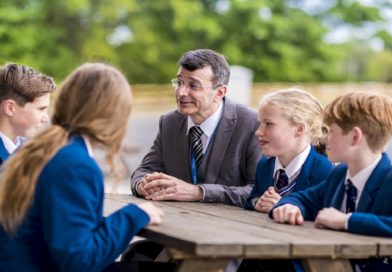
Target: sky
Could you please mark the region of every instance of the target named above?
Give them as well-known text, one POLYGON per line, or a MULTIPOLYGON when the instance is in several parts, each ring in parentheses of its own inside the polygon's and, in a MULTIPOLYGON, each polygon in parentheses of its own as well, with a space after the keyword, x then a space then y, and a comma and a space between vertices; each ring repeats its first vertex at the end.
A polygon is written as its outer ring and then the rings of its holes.
MULTIPOLYGON (((346 42, 352 39, 368 40, 370 46, 376 51, 384 49, 383 41, 379 38, 371 38, 379 29, 385 29, 392 34, 392 1, 390 1, 391 6, 388 8, 383 8, 381 11, 381 15, 387 20, 383 23, 365 23, 359 27, 355 27, 348 25, 341 24, 335 25, 329 22, 325 22, 326 26, 331 30, 325 37, 325 41, 329 43, 333 43, 337 44, 346 42)), ((303 0, 305 1, 287 0, 293 4, 301 3, 301 8, 310 13, 310 14, 325 11, 336 4, 336 0, 303 0)), ((378 0, 352 0, 360 2, 362 5, 373 6, 378 6, 378 0)))

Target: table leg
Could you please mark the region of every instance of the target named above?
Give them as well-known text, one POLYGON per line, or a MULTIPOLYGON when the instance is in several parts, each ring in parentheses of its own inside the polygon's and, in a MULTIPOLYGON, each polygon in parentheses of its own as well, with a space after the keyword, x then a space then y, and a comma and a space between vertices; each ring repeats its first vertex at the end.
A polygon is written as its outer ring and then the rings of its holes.
POLYGON ((228 264, 230 260, 231 259, 186 259, 182 261, 179 269, 178 272, 198 272, 202 271, 211 272, 224 272, 224 271, 228 264))
POLYGON ((332 271, 337 272, 348 272, 352 271, 352 268, 350 263, 348 259, 307 259, 303 261, 304 270, 307 272, 328 272, 332 271))

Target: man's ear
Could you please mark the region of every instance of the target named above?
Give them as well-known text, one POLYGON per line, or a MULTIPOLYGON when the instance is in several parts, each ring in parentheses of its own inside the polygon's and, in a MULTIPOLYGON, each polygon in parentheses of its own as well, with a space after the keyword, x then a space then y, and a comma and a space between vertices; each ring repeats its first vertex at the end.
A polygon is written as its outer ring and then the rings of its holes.
POLYGON ((226 95, 227 91, 228 90, 227 85, 222 85, 217 88, 216 87, 216 91, 215 100, 216 102, 222 100, 225 95, 226 95))
POLYGON ((14 100, 10 99, 6 99, 1 102, 1 109, 3 113, 7 116, 12 117, 14 114, 16 106, 16 102, 14 100))

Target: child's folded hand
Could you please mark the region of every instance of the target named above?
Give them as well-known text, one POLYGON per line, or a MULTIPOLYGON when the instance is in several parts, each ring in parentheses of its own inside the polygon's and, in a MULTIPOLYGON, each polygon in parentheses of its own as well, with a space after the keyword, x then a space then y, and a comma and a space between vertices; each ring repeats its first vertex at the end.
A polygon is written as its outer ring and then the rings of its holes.
POLYGON ((327 228, 339 230, 343 230, 346 229, 347 223, 348 217, 349 219, 349 214, 346 214, 334 208, 325 208, 320 211, 319 212, 315 220, 314 225, 318 228, 327 228))
POLYGON ((270 186, 259 199, 256 204, 255 207, 256 210, 265 213, 269 213, 269 212, 276 204, 280 199, 281 197, 274 189, 274 187, 270 186))
POLYGON ((304 221, 301 211, 298 207, 291 204, 286 204, 281 206, 274 209, 273 212, 273 219, 278 223, 287 223, 293 225, 302 225, 304 221))

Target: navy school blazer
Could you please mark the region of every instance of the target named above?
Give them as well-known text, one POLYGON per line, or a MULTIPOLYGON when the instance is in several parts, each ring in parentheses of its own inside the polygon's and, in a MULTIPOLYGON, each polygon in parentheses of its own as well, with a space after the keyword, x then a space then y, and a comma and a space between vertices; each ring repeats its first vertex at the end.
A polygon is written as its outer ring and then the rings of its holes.
POLYGON ((9 157, 9 154, 5 147, 3 140, 0 137, 0 165, 2 165, 5 160, 9 157))
MULTIPOLYGON (((292 192, 300 191, 324 181, 328 176, 333 168, 332 163, 327 158, 327 157, 319 153, 311 146, 311 149, 296 180, 296 184, 294 187, 292 192)), ((257 167, 256 174, 255 183, 250 195, 246 200, 244 208, 254 210, 252 203, 252 199, 256 197, 260 197, 269 187, 274 185, 274 181, 273 172, 274 170, 276 157, 263 157, 259 162, 257 167)))
MULTIPOLYGON (((380 161, 370 176, 366 183, 360 199, 357 206, 356 212, 352 213, 348 223, 348 232, 368 235, 392 237, 392 169, 391 162, 387 154, 383 153, 380 161)), ((304 191, 294 193, 284 197, 279 201, 275 207, 281 206, 285 204, 292 204, 299 207, 305 220, 309 220, 314 221, 319 211, 324 208, 329 207, 333 207, 339 210, 341 209, 343 199, 345 191, 344 185, 347 169, 347 164, 340 163, 332 172, 326 181, 319 184, 304 191)), ((272 209, 269 216, 272 218, 272 209)))
POLYGON ((32 205, 15 236, 9 236, 0 226, 0 271, 100 271, 113 266, 113 262, 126 248, 131 239, 149 222, 149 217, 145 212, 135 205, 129 204, 107 217, 103 217, 104 183, 103 174, 96 162, 89 155, 82 137, 77 136, 70 139, 69 143, 57 152, 44 167, 39 177, 32 205))

